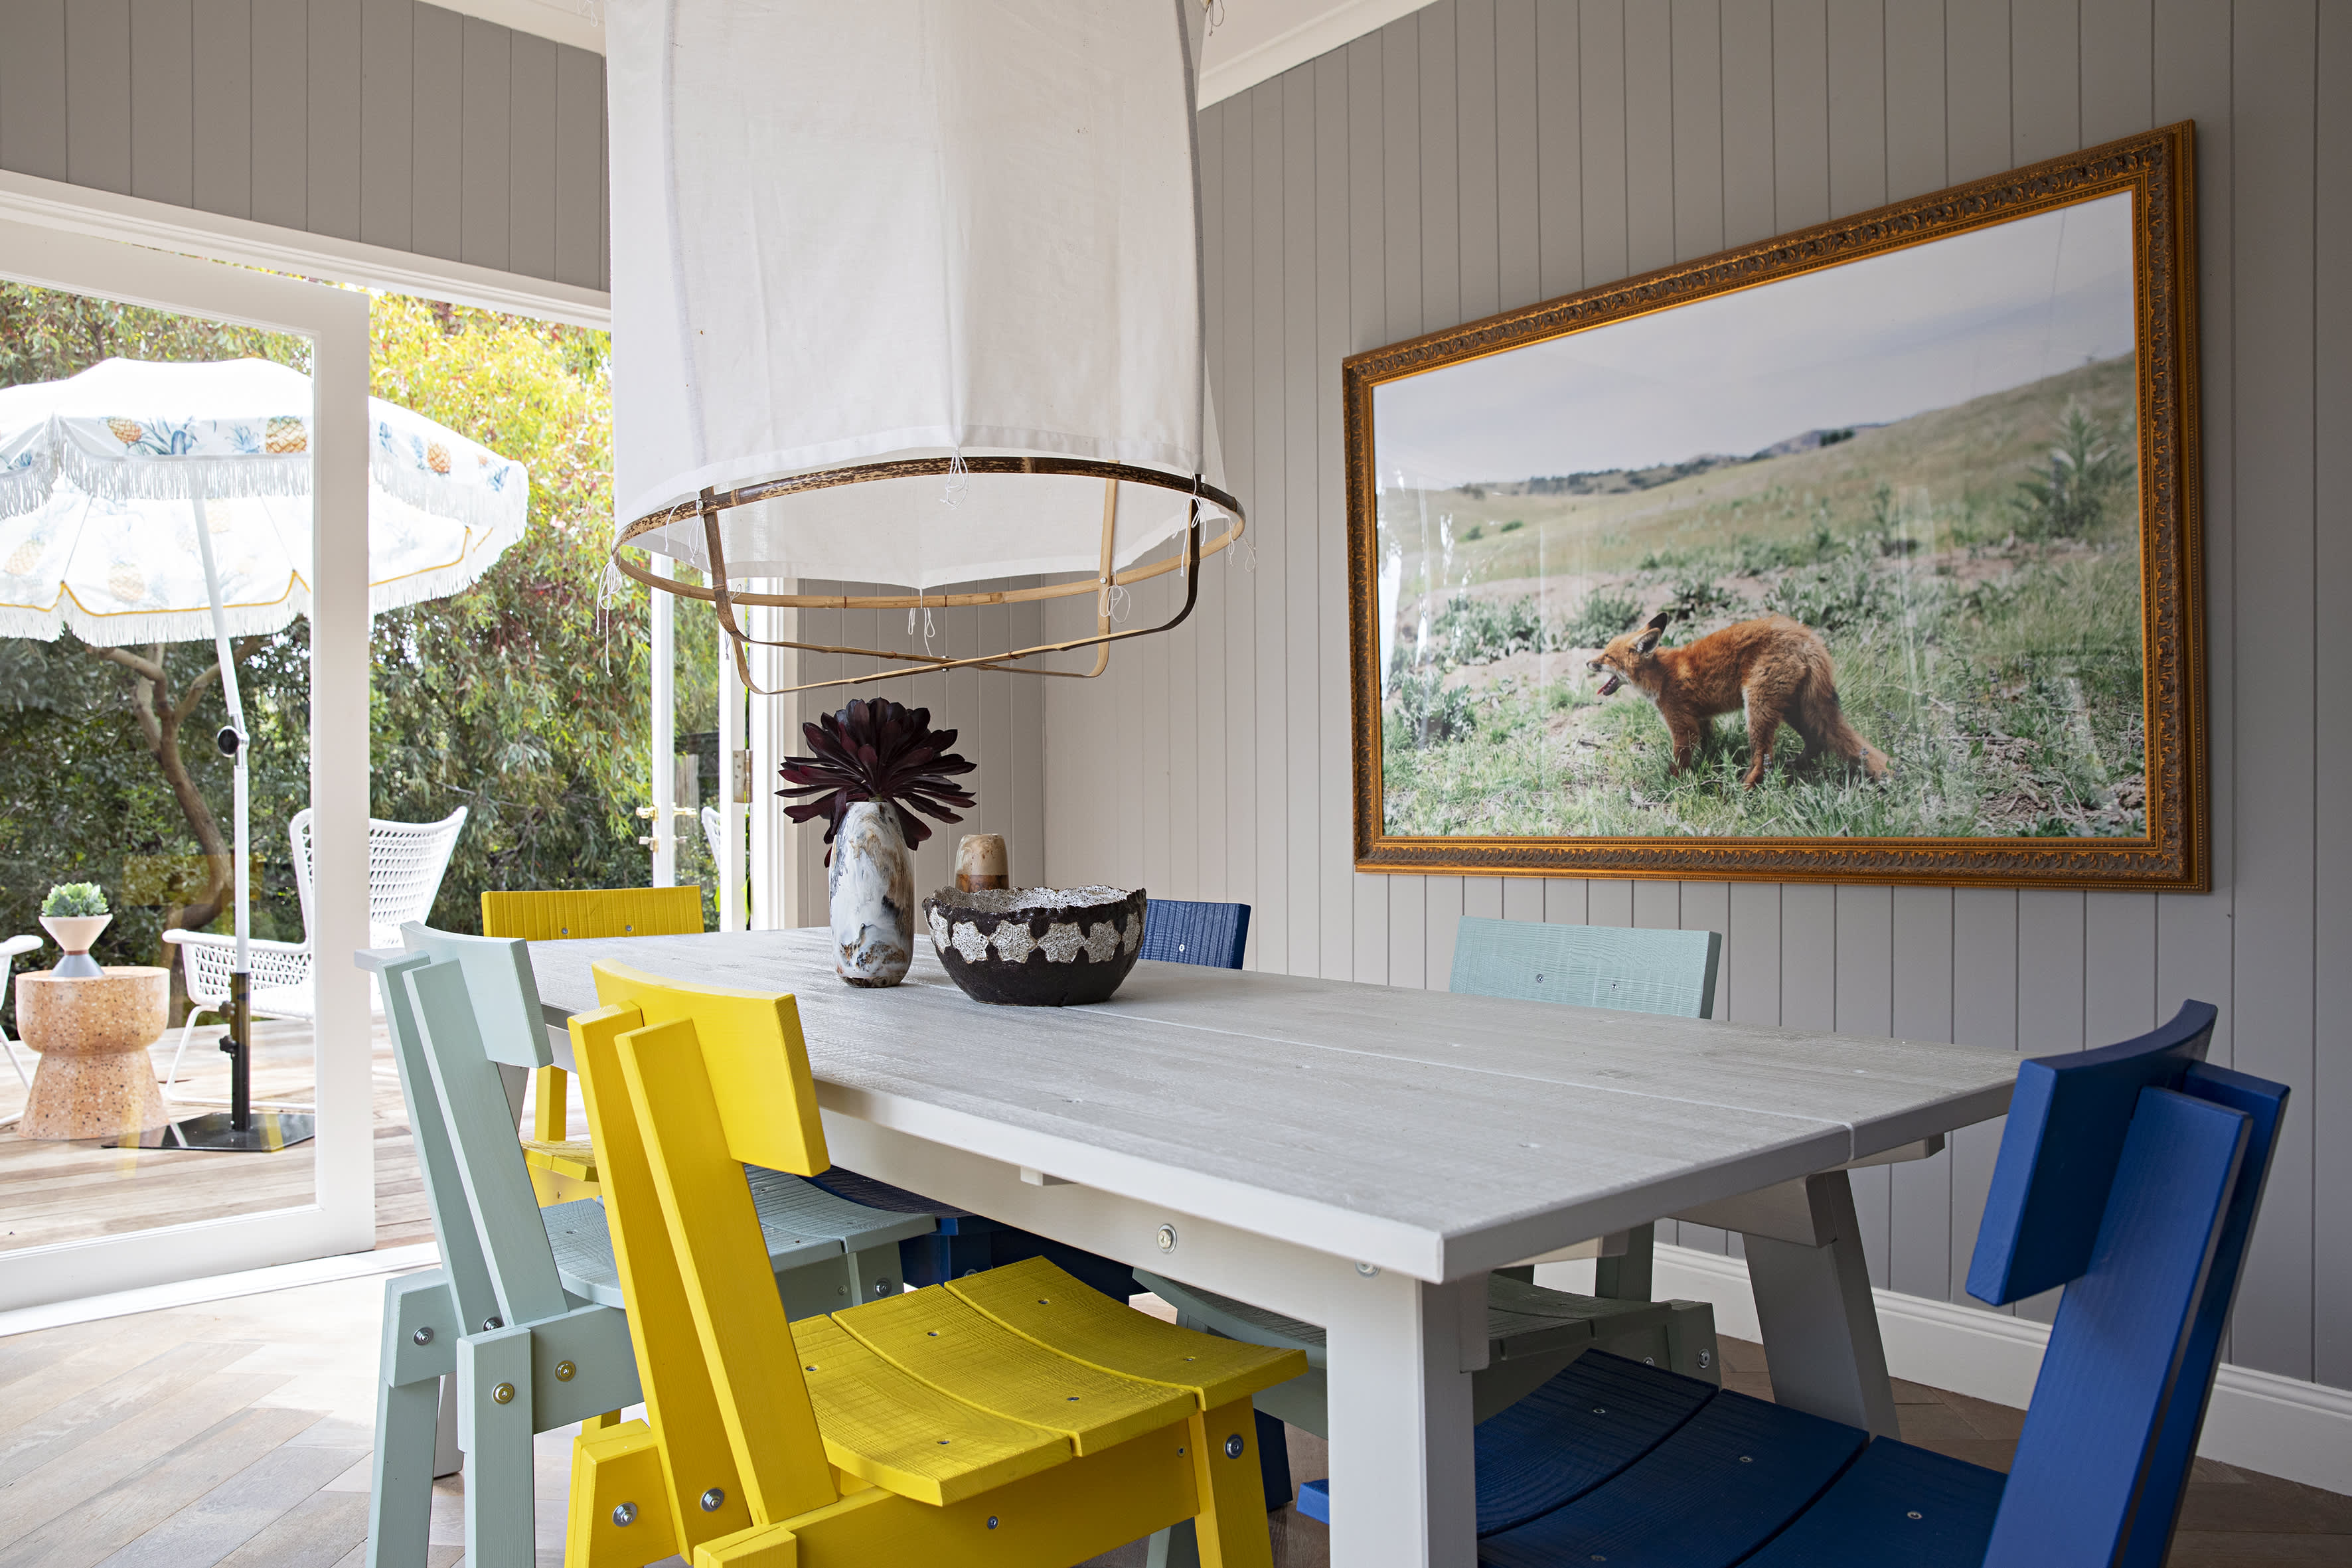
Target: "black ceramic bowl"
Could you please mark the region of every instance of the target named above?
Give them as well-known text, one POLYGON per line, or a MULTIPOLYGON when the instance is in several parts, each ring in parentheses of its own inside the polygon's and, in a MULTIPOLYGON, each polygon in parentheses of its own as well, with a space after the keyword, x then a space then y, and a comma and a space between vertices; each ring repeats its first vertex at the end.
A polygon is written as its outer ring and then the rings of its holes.
POLYGON ((1137 961, 1148 900, 1144 891, 1087 886, 1075 889, 1020 889, 964 892, 948 887, 925 899, 923 908, 936 951, 949 974, 967 994, 981 1002, 1023 1005, 1057 1006, 1104 1002, 1117 990, 1137 961))

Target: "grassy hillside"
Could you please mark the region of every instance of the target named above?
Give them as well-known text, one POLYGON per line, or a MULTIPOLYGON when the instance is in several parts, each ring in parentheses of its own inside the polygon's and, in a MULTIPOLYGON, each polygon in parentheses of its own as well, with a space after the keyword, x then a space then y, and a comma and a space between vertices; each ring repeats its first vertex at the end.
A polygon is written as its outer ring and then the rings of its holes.
POLYGON ((1539 494, 1524 481, 1383 496, 1384 534, 1402 548, 1384 762, 1391 832, 1419 833, 1948 836, 2139 835, 2145 832, 2133 374, 2128 358, 2085 365, 2032 384, 1775 456, 1631 476, 1582 476, 1539 494), (1738 787, 1748 747, 1739 716, 1723 718, 1693 772, 1672 777, 1664 722, 1631 686, 1602 701, 1584 665, 1606 638, 1664 607, 1676 611, 1670 646, 1759 614, 1786 614, 1815 628, 1830 646, 1848 717, 1896 763, 1888 782, 1871 785, 1837 766, 1793 765, 1802 742, 1784 730, 1775 770, 1755 792, 1738 787))

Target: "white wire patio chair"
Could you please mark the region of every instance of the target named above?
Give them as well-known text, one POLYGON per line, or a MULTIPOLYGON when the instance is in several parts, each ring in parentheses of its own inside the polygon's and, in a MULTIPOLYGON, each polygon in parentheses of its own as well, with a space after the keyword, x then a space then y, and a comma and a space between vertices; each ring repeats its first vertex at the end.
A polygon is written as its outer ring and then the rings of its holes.
MULTIPOLYGON (((401 946, 400 924, 427 920, 468 810, 462 806, 448 817, 431 824, 369 820, 370 946, 401 946)), ((314 870, 310 808, 293 816, 288 828, 307 939, 300 943, 249 940, 250 1007, 255 1016, 314 1020, 313 952, 307 934, 311 930, 314 870)), ((204 1016, 224 1022, 236 950, 234 936, 172 930, 162 936, 180 950, 191 1006, 163 1087, 165 1100, 197 1104, 174 1094, 183 1057, 204 1016)))
MULTIPOLYGON (((0 941, 0 1005, 4 1005, 12 982, 15 959, 21 954, 37 950, 43 944, 40 936, 23 934, 0 941)), ((11 1066, 28 1091, 32 1079, 17 1053, 16 1042, 0 1029, 0 1049, 5 1049, 11 1066)))

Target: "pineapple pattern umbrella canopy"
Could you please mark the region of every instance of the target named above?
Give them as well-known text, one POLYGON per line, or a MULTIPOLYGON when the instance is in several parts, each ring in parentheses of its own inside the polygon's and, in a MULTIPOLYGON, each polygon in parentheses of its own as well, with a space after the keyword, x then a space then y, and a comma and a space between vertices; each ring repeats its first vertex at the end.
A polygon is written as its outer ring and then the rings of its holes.
MULTIPOLYGON (((220 580, 225 630, 233 637, 280 630, 310 608, 310 378, 287 366, 253 359, 202 363, 156 363, 111 359, 67 380, 0 389, 0 635, 54 640, 64 628, 96 646, 212 638, 215 630, 191 500, 200 501, 220 580)), ((379 612, 453 594, 471 584, 523 533, 530 498, 527 469, 423 416, 373 397, 370 401, 370 610, 379 612)))

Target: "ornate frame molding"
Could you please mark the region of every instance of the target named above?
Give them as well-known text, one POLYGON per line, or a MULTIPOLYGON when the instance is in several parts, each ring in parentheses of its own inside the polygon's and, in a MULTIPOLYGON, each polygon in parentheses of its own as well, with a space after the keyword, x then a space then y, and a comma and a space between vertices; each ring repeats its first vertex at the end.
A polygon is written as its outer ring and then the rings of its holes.
POLYGON ((1355 869, 1371 873, 1563 876, 2209 890, 2210 880, 2198 353, 2194 124, 2185 121, 1877 209, 1349 357, 1341 366, 1348 514, 1355 869), (2135 202, 2148 837, 2130 839, 1941 838, 1413 837, 1382 832, 1372 420, 1373 390, 1382 382, 2126 190, 2135 202))

